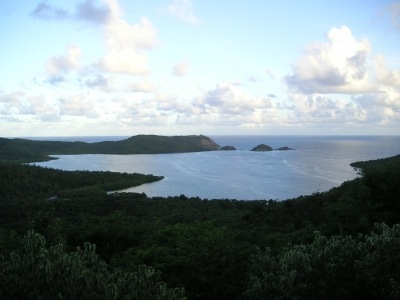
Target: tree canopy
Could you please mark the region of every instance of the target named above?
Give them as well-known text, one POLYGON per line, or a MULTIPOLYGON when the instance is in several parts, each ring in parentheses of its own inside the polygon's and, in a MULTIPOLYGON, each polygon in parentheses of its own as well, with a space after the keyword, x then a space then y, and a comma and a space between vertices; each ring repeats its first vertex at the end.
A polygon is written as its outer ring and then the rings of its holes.
POLYGON ((83 290, 93 286, 93 292, 117 298, 141 292, 163 299, 186 297, 190 299, 319 299, 400 299, 400 256, 398 252, 400 239, 400 194, 400 155, 387 159, 353 164, 360 170, 360 177, 328 191, 279 202, 270 200, 260 201, 210 200, 180 196, 164 198, 135 193, 104 193, 108 184, 136 180, 125 174, 59 171, 27 165, 0 164, 0 249, 2 298, 39 298, 48 289, 50 295, 66 299, 74 298, 79 291, 88 298, 95 295, 83 290), (67 287, 86 276, 88 281, 77 284, 75 290, 69 292, 60 287, 64 280, 67 287), (54 290, 47 286, 54 281, 54 290))

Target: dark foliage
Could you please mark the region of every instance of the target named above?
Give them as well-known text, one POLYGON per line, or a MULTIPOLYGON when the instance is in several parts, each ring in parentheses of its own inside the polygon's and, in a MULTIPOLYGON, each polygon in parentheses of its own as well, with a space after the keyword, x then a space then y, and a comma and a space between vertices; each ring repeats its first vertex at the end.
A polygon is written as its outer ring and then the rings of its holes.
POLYGON ((160 279, 160 273, 150 268, 142 266, 135 272, 126 273, 110 269, 108 265, 99 258, 95 251, 95 246, 85 242, 84 247, 70 253, 66 252, 62 244, 47 247, 45 237, 30 230, 22 240, 20 247, 11 253, 7 259, 0 261, 0 299, 7 299, 127 299, 137 300, 148 299, 185 299, 183 289, 170 289, 160 279))
POLYGON ((286 248, 278 255, 274 256, 268 248, 264 252, 260 251, 253 256, 252 267, 248 289, 245 294, 247 299, 400 299, 400 251, 400 225, 396 225, 391 228, 384 224, 377 224, 374 231, 367 235, 348 236, 336 235, 328 238, 316 232, 314 240, 311 244, 290 246, 286 248))
POLYGON ((115 190, 136 186, 145 183, 161 180, 164 177, 150 175, 121 173, 115 172, 105 172, 97 171, 93 172, 85 171, 66 171, 29 165, 25 165, 0 163, 0 189, 2 198, 9 198, 46 196, 48 197, 53 196, 66 197, 70 198, 82 195, 92 195, 96 197, 105 192, 115 190))
MULTIPOLYGON (((5 258, 16 247, 18 239, 29 229, 34 229, 45 237, 50 246, 62 243, 70 252, 86 242, 96 245, 96 253, 113 269, 123 272, 136 272, 139 266, 145 264, 162 272, 162 279, 170 286, 184 286, 188 299, 242 299, 244 294, 253 299, 289 299, 294 297, 308 299, 328 298, 333 299, 365 298, 374 299, 399 298, 399 266, 397 226, 400 222, 399 197, 400 175, 400 161, 398 156, 387 160, 366 162, 353 166, 362 168, 361 177, 343 184, 329 191, 280 202, 272 201, 205 200, 181 196, 165 198, 158 197, 150 198, 144 194, 126 193, 109 195, 99 191, 100 182, 76 186, 62 181, 59 190, 70 190, 55 201, 49 201, 47 194, 37 187, 11 195, 7 185, 16 179, 10 175, 2 186, 2 196, 0 202, 0 250, 5 258), (374 224, 383 222, 387 224, 375 229, 374 224), (392 237, 389 244, 385 244, 388 236, 392 237), (267 252, 257 250, 268 248, 267 252), (352 278, 357 270, 357 278, 352 278)), ((25 175, 35 169, 22 168, 19 177, 27 176, 40 185, 39 177, 25 175)), ((85 179, 73 172, 69 176, 80 178, 78 182, 85 179)))

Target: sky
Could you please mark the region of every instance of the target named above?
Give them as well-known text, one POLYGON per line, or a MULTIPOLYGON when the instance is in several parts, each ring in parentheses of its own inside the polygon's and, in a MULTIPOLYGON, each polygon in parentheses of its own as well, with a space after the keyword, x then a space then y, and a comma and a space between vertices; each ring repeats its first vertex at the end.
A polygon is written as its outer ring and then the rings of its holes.
POLYGON ((180 135, 193 134, 216 135, 400 135, 400 2, 383 0, 262 1, 216 0, 162 0, 146 1, 124 0, 74 0, 68 1, 0 0, 0 136, 8 137, 51 136, 128 136, 140 134, 180 135))

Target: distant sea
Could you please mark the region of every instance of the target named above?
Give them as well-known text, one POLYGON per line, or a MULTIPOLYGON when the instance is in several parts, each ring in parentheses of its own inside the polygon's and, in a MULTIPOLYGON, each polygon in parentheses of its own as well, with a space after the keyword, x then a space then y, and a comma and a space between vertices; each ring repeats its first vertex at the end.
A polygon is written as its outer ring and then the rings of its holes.
MULTIPOLYGON (((143 192, 150 196, 175 196, 183 194, 189 197, 213 199, 262 200, 266 199, 283 200, 313 193, 326 191, 358 176, 355 170, 350 166, 350 162, 383 158, 400 154, 400 136, 209 136, 221 146, 231 145, 239 150, 233 151, 219 151, 173 154, 133 155, 55 155, 61 159, 36 164, 43 166, 67 170, 98 170, 161 175, 166 177, 161 181, 123 190, 125 192, 143 192), (249 150, 262 143, 268 145, 275 149, 284 146, 296 149, 287 151, 253 152, 249 150)), ((127 137, 49 137, 45 138, 34 138, 40 140, 54 140, 95 142, 109 140, 120 140, 127 137)))

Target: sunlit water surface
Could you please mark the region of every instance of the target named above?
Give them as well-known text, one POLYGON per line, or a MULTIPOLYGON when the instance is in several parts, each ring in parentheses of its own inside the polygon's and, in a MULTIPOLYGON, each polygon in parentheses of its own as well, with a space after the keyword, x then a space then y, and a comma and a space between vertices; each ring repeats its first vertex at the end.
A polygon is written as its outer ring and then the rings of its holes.
MULTIPOLYGON (((242 199, 246 200, 265 199, 281 200, 328 190, 358 176, 355 170, 350 166, 351 162, 381 158, 400 154, 400 136, 336 136, 332 137, 286 136, 211 136, 220 146, 231 145, 239 149, 235 151, 218 151, 176 154, 136 155, 57 155, 60 159, 36 164, 43 166, 67 170, 111 171, 160 175, 164 176, 163 180, 122 191, 145 193, 149 196, 172 196, 183 195, 211 199, 242 199), (261 143, 269 145, 274 149, 284 146, 297 149, 292 151, 253 152, 249 150, 261 143)), ((73 137, 64 140, 81 140, 91 142, 101 140, 101 138, 86 137, 86 138, 73 137)), ((112 136, 103 139, 112 140, 112 136)))

